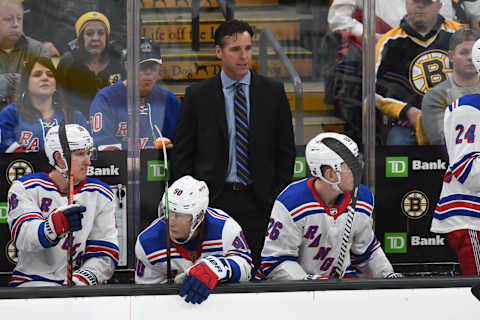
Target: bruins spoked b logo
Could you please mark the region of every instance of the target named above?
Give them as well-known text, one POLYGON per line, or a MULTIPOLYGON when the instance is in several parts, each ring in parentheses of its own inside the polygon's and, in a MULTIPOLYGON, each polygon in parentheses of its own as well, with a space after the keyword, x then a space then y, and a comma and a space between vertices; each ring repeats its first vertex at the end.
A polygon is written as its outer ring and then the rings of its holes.
POLYGON ((16 180, 28 174, 33 173, 34 169, 32 165, 27 161, 22 159, 18 159, 16 160, 15 160, 7 167, 6 174, 7 181, 11 184, 16 180))
POLYGON ((5 253, 8 260, 10 262, 13 264, 17 264, 18 260, 18 253, 17 249, 12 240, 10 240, 7 244, 5 248, 5 253))
POLYGON ((425 193, 418 190, 413 190, 404 195, 401 206, 403 212, 408 218, 413 219, 419 219, 423 217, 427 214, 429 207, 429 201, 425 193))
POLYGON ((447 79, 452 70, 449 66, 449 61, 447 52, 439 49, 434 49, 423 52, 415 57, 412 61, 410 66, 409 73, 410 83, 413 89, 419 94, 423 96, 426 92, 426 91, 431 89, 437 84, 447 79))

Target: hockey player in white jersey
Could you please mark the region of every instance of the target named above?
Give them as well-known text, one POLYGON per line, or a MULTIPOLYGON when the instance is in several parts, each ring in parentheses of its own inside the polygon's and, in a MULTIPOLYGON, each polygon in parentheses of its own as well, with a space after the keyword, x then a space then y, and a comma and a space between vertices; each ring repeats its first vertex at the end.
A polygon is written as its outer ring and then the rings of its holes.
MULTIPOLYGON (((480 136, 479 129, 480 111, 480 97, 478 93, 464 96, 456 100, 445 110, 444 119, 444 132, 449 161, 449 165, 445 174, 440 198, 437 204, 431 226, 431 231, 437 233, 448 234, 448 243, 456 253, 463 275, 480 276, 480 136)), ((480 75, 480 40, 476 40, 472 48, 472 61, 480 75)))
MULTIPOLYGON (((261 265, 256 275, 257 279, 294 280, 330 279, 334 277, 349 205, 351 200, 351 192, 354 187, 353 175, 346 163, 339 155, 321 141, 326 138, 332 138, 342 143, 354 156, 358 157, 358 148, 354 141, 342 134, 332 133, 320 133, 306 145, 306 159, 314 177, 294 182, 281 192, 274 203, 262 252, 261 265)), ((351 244, 350 249, 346 254, 346 271, 344 277, 348 278, 357 277, 356 269, 361 270, 368 278, 401 278, 401 274, 395 273, 376 238, 372 228, 372 214, 374 207, 373 195, 367 187, 360 184, 350 239, 351 244)))
POLYGON ((77 285, 91 285, 100 284, 111 278, 119 258, 119 251, 114 212, 114 195, 109 186, 96 179, 86 178, 87 169, 90 164, 90 150, 94 143, 87 129, 77 124, 67 124, 65 129, 73 163, 72 172, 74 179, 74 204, 68 205, 67 196, 67 182, 66 178, 67 166, 59 137, 59 126, 52 127, 45 137, 45 151, 50 164, 55 168, 50 172, 29 174, 15 181, 8 192, 8 221, 12 239, 18 251, 18 262, 9 283, 10 286, 53 286, 66 284, 67 270, 67 240, 66 235, 69 231, 73 231, 73 283, 77 285))
MULTIPOLYGON (((181 283, 180 296, 185 297, 185 302, 198 303, 203 302, 218 283, 245 281, 250 280, 252 273, 252 263, 251 254, 241 228, 236 221, 221 210, 208 207, 209 197, 208 187, 205 182, 197 180, 190 176, 184 176, 173 183, 168 190, 168 199, 171 258, 172 275, 177 283, 181 283)), ((135 248, 137 260, 135 279, 136 284, 144 284, 167 283, 166 224, 163 215, 154 221, 151 225, 138 236, 135 248)), ((161 203, 161 208, 165 208, 165 194, 161 203)))

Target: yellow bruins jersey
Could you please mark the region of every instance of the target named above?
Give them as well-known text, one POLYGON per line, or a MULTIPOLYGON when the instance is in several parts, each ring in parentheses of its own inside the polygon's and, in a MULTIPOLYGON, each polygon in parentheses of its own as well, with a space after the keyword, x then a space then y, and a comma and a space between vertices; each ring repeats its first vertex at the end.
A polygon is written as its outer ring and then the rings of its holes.
POLYGON ((405 106, 409 105, 420 108, 423 95, 437 84, 445 80, 452 71, 448 58, 449 41, 452 34, 463 27, 460 23, 450 20, 446 20, 440 15, 437 24, 427 35, 423 36, 409 26, 406 17, 402 21, 400 26, 389 31, 376 44, 376 70, 377 82, 376 86, 377 98, 377 106, 383 113, 396 119, 404 118, 402 111, 406 110, 405 106))

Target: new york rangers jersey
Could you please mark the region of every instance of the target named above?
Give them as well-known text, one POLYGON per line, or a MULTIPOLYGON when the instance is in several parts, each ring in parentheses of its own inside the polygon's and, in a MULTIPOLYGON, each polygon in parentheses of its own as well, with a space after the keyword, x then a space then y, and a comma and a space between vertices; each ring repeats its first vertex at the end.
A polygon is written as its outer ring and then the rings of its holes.
MULTIPOLYGON (((35 118, 35 122, 30 122, 23 120, 21 116, 18 112, 15 103, 9 105, 0 111, 0 152, 12 152, 16 149, 21 146, 28 152, 32 151, 36 152, 44 149, 44 139, 49 129, 56 125, 60 125, 64 118, 63 112, 56 109, 51 120, 44 121, 39 114, 35 118)), ((74 122, 86 128, 89 128, 84 117, 80 112, 76 112, 74 122)))
POLYGON ((455 230, 466 229, 480 231, 480 129, 478 120, 480 116, 480 94, 470 94, 462 97, 453 102, 445 111, 444 120, 444 131, 449 160, 449 166, 445 174, 440 198, 436 207, 431 227, 431 232, 442 233, 448 233, 455 230))
MULTIPOLYGON (((90 111, 90 119, 94 142, 100 151, 110 147, 126 150, 128 142, 127 121, 128 121, 127 98, 127 89, 122 80, 99 91, 92 103, 90 111)), ((139 108, 139 125, 140 149, 154 146, 154 137, 159 137, 155 124, 162 131, 162 135, 172 140, 173 138, 180 109, 180 102, 172 92, 166 89, 155 85, 144 101, 141 101, 139 108)))
MULTIPOLYGON (((225 257, 232 270, 232 276, 230 282, 246 281, 251 278, 252 266, 251 254, 241 228, 235 220, 219 209, 207 208, 205 217, 200 228, 200 232, 198 237, 183 245, 171 241, 171 268, 173 277, 182 273, 197 262, 201 258, 212 255, 225 257)), ((137 260, 135 283, 142 284, 166 283, 167 278, 166 233, 165 219, 163 217, 157 219, 145 230, 138 236, 135 248, 137 260)))
MULTIPOLYGON (((52 245, 44 236, 44 225, 46 218, 54 209, 67 205, 67 197, 58 190, 46 173, 34 173, 23 177, 13 183, 8 193, 8 221, 12 239, 18 251, 18 261, 10 281, 9 286, 30 285, 41 282, 47 285, 62 285, 67 278, 67 251, 66 236, 57 243, 52 245)), ((87 210, 83 213, 82 230, 73 233, 73 270, 88 270, 96 276, 98 283, 102 283, 111 277, 118 262, 119 256, 118 238, 114 213, 114 195, 109 186, 96 179, 89 178, 74 187, 74 202, 85 206, 87 210)))
MULTIPOLYGON (((334 275, 346 220, 348 207, 351 200, 350 193, 343 193, 336 205, 328 207, 320 199, 314 190, 313 184, 316 178, 309 178, 290 184, 277 198, 273 207, 266 235, 264 247, 262 251, 261 265, 256 277, 278 280, 302 280, 314 275, 316 279, 323 278, 329 278, 334 275)), ((360 185, 358 199, 356 205, 351 237, 351 247, 346 256, 346 266, 352 265, 360 269, 370 277, 384 277, 394 270, 387 259, 373 231, 372 224, 372 212, 374 208, 373 194, 365 186, 360 185)), ((356 272, 351 266, 346 269, 345 277, 356 277, 356 272)))

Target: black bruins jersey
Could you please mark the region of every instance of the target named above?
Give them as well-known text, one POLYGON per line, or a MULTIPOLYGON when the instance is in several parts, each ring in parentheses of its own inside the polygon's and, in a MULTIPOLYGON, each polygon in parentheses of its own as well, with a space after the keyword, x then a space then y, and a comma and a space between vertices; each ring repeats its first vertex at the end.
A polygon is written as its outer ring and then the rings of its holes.
POLYGON ((377 81, 376 88, 378 108, 387 115, 396 119, 404 118, 402 111, 406 110, 405 106, 409 105, 420 108, 423 95, 437 84, 448 78, 448 74, 452 72, 448 58, 449 41, 452 34, 463 26, 452 20, 447 20, 440 16, 437 23, 430 33, 424 36, 421 35, 409 26, 405 16, 402 20, 400 26, 389 31, 376 44, 376 69, 377 81))

